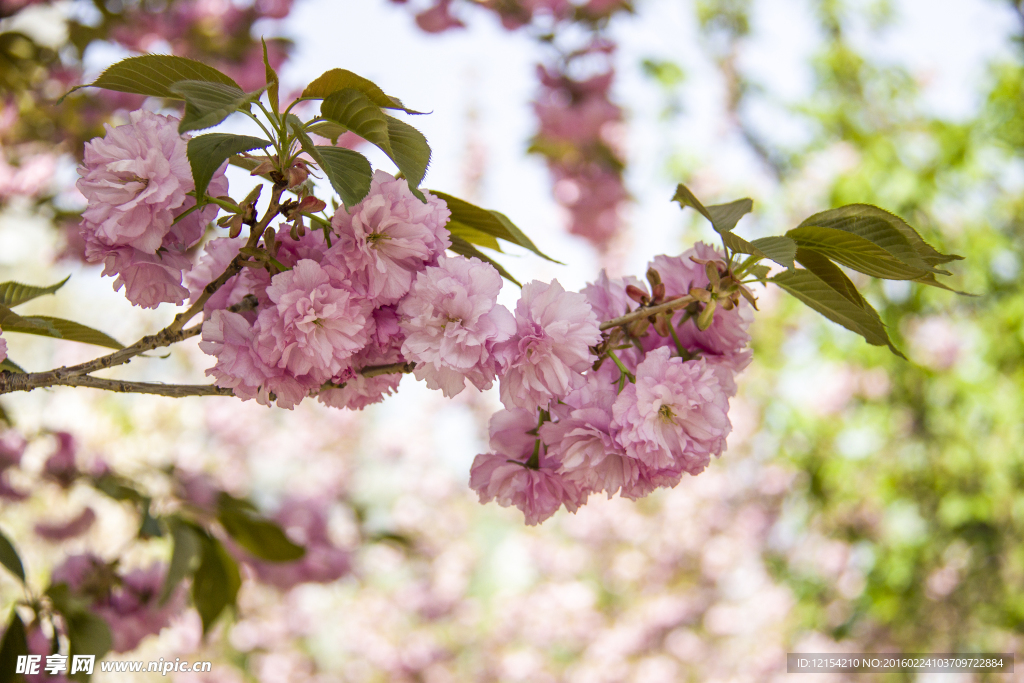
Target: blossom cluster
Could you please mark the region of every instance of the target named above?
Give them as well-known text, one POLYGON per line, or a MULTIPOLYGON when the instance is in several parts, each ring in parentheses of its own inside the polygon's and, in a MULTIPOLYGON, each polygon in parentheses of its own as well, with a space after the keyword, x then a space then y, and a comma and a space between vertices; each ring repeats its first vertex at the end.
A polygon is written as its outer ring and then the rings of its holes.
MULTIPOLYGON (((695 476, 724 451, 730 428, 728 399, 736 393, 735 377, 751 360, 747 330, 752 317, 747 303, 717 312, 711 325, 701 331, 689 312, 662 334, 652 325, 627 348, 611 351, 617 363, 591 355, 571 357, 571 351, 587 350, 579 341, 558 335, 576 320, 576 335, 595 334, 598 323, 622 316, 634 308, 634 296, 650 296, 637 278, 609 279, 603 272, 598 280, 584 288, 579 301, 563 300, 565 308, 549 318, 557 323, 544 326, 546 311, 535 309, 539 332, 532 338, 536 355, 547 360, 502 383, 502 399, 506 407, 490 420, 490 452, 478 455, 471 469, 471 485, 482 500, 521 508, 529 525, 544 521, 563 505, 572 513, 593 493, 617 494, 635 500, 660 487, 675 487, 684 472, 695 476), (546 339, 547 349, 536 340, 546 339)), ((683 297, 693 288, 704 289, 710 284, 705 263, 724 269, 727 263, 714 248, 701 244, 678 257, 657 256, 649 266, 659 274, 667 297, 683 297)), ((539 302, 526 287, 519 308, 527 310, 539 302)))
MULTIPOLYGON (((200 348, 217 360, 206 373, 239 398, 291 409, 310 396, 331 407, 360 409, 392 393, 406 371, 451 398, 470 385, 484 391, 497 380, 504 409, 491 420, 491 453, 479 455, 471 469, 471 485, 482 500, 520 507, 531 525, 544 520, 562 505, 573 512, 592 492, 638 498, 659 487, 676 485, 683 473, 698 474, 723 450, 729 430, 728 399, 736 390, 734 376, 750 361, 747 302, 734 295, 698 328, 699 299, 707 302, 731 268, 720 253, 703 243, 679 257, 657 256, 649 266, 650 291, 637 278, 611 279, 604 275, 580 292, 566 291, 558 281, 527 283, 513 312, 496 303, 503 282, 495 267, 479 259, 448 255, 450 210, 442 199, 427 193, 418 198, 406 180, 376 170, 366 197, 354 206, 338 208, 330 221, 308 231, 295 211, 283 213, 288 222, 251 237, 219 238, 208 242, 196 267, 182 284, 182 273, 192 265, 183 250, 200 239, 214 209, 193 210, 192 181, 183 141, 172 118, 136 111, 127 124, 90 143, 79 187, 93 200, 83 216, 82 232, 91 253, 127 284, 127 298, 142 305, 189 300, 205 307, 200 348), (675 310, 636 324, 600 326, 645 305, 685 298, 675 310), (255 245, 262 247, 263 258, 238 267, 255 245)), ((300 190, 299 204, 326 205, 300 190)), ((213 195, 226 183, 221 172, 210 186, 213 195)))
MULTIPOLYGON (((107 135, 87 143, 77 186, 89 203, 82 215, 81 234, 85 242, 85 255, 88 262, 104 264, 104 275, 117 276, 114 286, 118 291, 124 285, 126 298, 136 305, 152 309, 164 302, 182 304, 187 300, 189 292, 182 284, 182 276, 192 265, 185 251, 200 241, 218 208, 213 204, 195 211, 196 198, 187 194, 195 189, 190 165, 186 156, 186 139, 177 132, 178 119, 141 110, 130 113, 129 123, 115 127, 107 126, 107 135)), ((222 166, 211 181, 208 192, 214 196, 227 194, 228 184, 222 166)))

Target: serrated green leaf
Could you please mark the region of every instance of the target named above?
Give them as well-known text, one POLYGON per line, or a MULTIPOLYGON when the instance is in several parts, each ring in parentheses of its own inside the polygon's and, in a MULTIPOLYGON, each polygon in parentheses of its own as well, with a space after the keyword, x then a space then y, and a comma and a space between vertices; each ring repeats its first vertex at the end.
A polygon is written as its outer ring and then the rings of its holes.
POLYGON ((0 683, 13 683, 19 680, 24 680, 21 675, 15 674, 18 657, 29 654, 26 631, 25 626, 16 610, 12 608, 10 617, 7 623, 0 646, 0 683))
POLYGON ((9 357, 0 362, 0 371, 6 371, 15 373, 20 374, 25 374, 25 370, 15 363, 14 363, 9 357))
POLYGON ((279 113, 279 79, 277 74, 270 63, 268 53, 267 45, 265 39, 261 38, 266 79, 268 97, 272 110, 275 114, 279 113))
MULTIPOLYGON (((503 214, 499 212, 482 208, 446 193, 430 190, 431 194, 443 200, 451 212, 451 222, 449 227, 451 231, 451 224, 461 224, 470 228, 523 247, 552 262, 559 263, 539 250, 533 242, 509 219, 503 214)), ((482 242, 473 242, 478 244, 482 242)))
POLYGON ((794 259, 797 249, 797 245, 792 239, 782 236, 771 236, 753 240, 751 244, 773 261, 788 268, 792 268, 794 259))
MULTIPOLYGON (((857 234, 834 228, 811 225, 806 225, 789 231, 785 234, 795 241, 800 248, 816 251, 839 263, 871 276, 895 280, 914 280, 927 274, 926 270, 910 265, 885 248, 857 234)), ((927 268, 923 261, 918 258, 916 262, 927 268)))
POLYGON ((469 258, 474 257, 492 265, 499 273, 503 277, 521 288, 521 283, 512 276, 502 265, 495 261, 468 242, 460 237, 452 235, 451 240, 452 244, 449 250, 455 253, 469 258))
POLYGON ((237 87, 220 83, 211 83, 203 81, 181 81, 170 86, 170 90, 184 99, 186 103, 185 113, 178 127, 178 132, 182 133, 209 128, 219 124, 232 114, 248 107, 254 99, 258 97, 262 90, 255 93, 246 93, 237 87))
POLYGON ((193 576, 192 593, 194 605, 201 616, 204 634, 208 632, 216 620, 227 607, 235 603, 241 580, 237 565, 220 543, 220 542, 206 534, 202 539, 202 553, 200 563, 193 576))
POLYGON ((235 81, 225 74, 201 62, 181 57, 166 55, 144 55, 125 59, 107 68, 93 83, 73 88, 60 99, 58 103, 73 92, 83 87, 98 87, 110 90, 164 98, 181 99, 181 96, 173 92, 169 87, 174 83, 185 80, 205 81, 239 87, 235 81))
POLYGON ((202 553, 202 538, 191 525, 177 518, 171 518, 168 522, 173 542, 172 555, 159 599, 160 604, 165 604, 181 581, 187 576, 202 553))
POLYGON ((34 321, 28 317, 24 317, 17 314, 4 305, 0 305, 0 330, 11 332, 22 332, 31 331, 36 334, 42 334, 48 336, 60 337, 60 334, 52 326, 38 320, 34 321))
POLYGON ((450 220, 446 226, 451 236, 456 236, 472 244, 488 248, 500 252, 502 251, 498 240, 493 236, 457 221, 450 220))
POLYGON ((0 563, 20 580, 24 583, 26 576, 20 557, 15 548, 8 538, 0 531, 0 563))
POLYGON ((362 154, 351 150, 336 147, 316 146, 315 149, 320 159, 315 158, 330 181, 332 186, 347 207, 350 207, 360 202, 369 192, 373 173, 370 163, 362 154))
POLYGON ((283 531, 278 525, 255 512, 245 501, 241 501, 222 492, 218 501, 218 518, 228 535, 254 556, 267 561, 282 562, 298 560, 305 555, 305 549, 289 540, 283 531))
POLYGON ((877 313, 865 300, 862 305, 857 305, 850 300, 846 294, 838 291, 809 270, 796 269, 786 271, 775 276, 771 280, 792 295, 827 318, 862 336, 869 344, 888 347, 893 353, 905 359, 904 355, 892 344, 884 325, 877 313))
POLYGON ((46 287, 39 287, 11 281, 0 283, 0 305, 13 307, 34 299, 41 296, 54 293, 70 280, 70 274, 68 277, 56 284, 46 287))
POLYGON ((393 155, 388 127, 387 117, 373 101, 360 91, 352 88, 347 88, 333 93, 326 98, 321 105, 321 116, 343 126, 359 135, 385 152, 389 157, 393 155))
POLYGON ((255 149, 272 147, 274 143, 255 137, 221 133, 209 133, 195 137, 188 141, 187 154, 191 165, 197 198, 203 197, 214 174, 224 161, 234 155, 255 149))
POLYGON ((9 326, 3 325, 4 330, 44 336, 100 346, 117 350, 125 348, 122 344, 105 333, 75 322, 50 316, 26 316, 22 319, 29 322, 28 326, 17 324, 9 326))
POLYGON ((924 276, 915 280, 915 282, 931 286, 955 293, 959 295, 971 297, 976 297, 981 296, 974 294, 954 289, 938 281, 932 273, 929 273, 924 276))
POLYGON ((856 234, 881 247, 909 266, 934 273, 949 275, 948 271, 936 269, 936 265, 962 259, 958 256, 941 254, 925 242, 913 228, 899 217, 875 206, 864 204, 852 204, 816 214, 803 221, 798 227, 811 226, 822 226, 856 234))
POLYGON ((770 272, 770 267, 765 265, 758 264, 750 267, 746 272, 760 280, 764 280, 770 272))
POLYGON ((413 193, 425 202, 425 198, 417 188, 422 181, 428 168, 431 156, 431 150, 424 135, 412 126, 391 116, 385 115, 392 152, 389 156, 406 178, 413 193))
POLYGON ((738 236, 731 232, 719 233, 723 242, 728 248, 737 253, 750 254, 762 258, 767 258, 767 255, 760 250, 752 243, 738 236))
POLYGON ((402 110, 410 114, 418 114, 422 113, 407 108, 396 98, 387 95, 375 84, 371 81, 345 69, 331 69, 320 76, 307 86, 302 94, 302 98, 324 99, 341 90, 348 89, 354 89, 360 92, 370 99, 377 107, 402 110))

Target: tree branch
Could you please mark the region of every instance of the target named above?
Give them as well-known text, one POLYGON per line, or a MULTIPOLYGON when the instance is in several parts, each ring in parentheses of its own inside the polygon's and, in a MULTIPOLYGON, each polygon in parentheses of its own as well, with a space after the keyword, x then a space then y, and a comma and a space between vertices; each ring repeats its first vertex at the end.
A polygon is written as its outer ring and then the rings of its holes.
POLYGON ((233 396, 232 389, 219 387, 215 385, 176 385, 156 383, 126 381, 100 378, 86 375, 64 377, 55 384, 59 386, 71 386, 95 388, 120 393, 137 393, 158 395, 178 398, 193 396, 233 396))
POLYGON ((626 325, 638 320, 683 307, 689 305, 697 300, 692 297, 687 295, 661 304, 645 307, 642 306, 631 312, 617 318, 601 323, 599 329, 605 331, 617 327, 626 325))
POLYGON ((405 373, 412 373, 415 367, 415 363, 409 362, 404 363, 398 363, 374 366, 366 366, 359 370, 359 374, 369 378, 388 374, 405 373))

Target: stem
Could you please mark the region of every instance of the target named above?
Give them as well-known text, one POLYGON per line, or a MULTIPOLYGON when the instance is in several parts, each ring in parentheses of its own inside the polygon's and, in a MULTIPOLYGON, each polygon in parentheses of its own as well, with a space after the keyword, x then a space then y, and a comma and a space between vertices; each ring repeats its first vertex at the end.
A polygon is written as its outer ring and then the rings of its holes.
POLYGON ((359 374, 369 378, 383 375, 401 373, 412 373, 415 367, 415 363, 409 362, 404 363, 396 363, 384 365, 371 366, 367 366, 359 370, 359 374))
MULTIPOLYGON (((669 327, 672 338, 679 354, 684 360, 690 360, 694 357, 688 350, 684 348, 677 334, 676 327, 669 319, 669 327)), ((680 326, 684 324, 694 315, 687 310, 679 323, 680 326)))
POLYGON ((642 306, 631 312, 600 324, 599 328, 602 332, 615 327, 627 325, 637 320, 686 306, 697 300, 688 295, 658 305, 646 307, 642 306))
POLYGON ((635 377, 624 365, 613 350, 609 349, 607 352, 609 356, 615 363, 624 377, 628 377, 631 382, 635 382, 635 377))
POLYGON ((271 139, 280 158, 281 154, 281 148, 279 142, 274 135, 270 133, 270 132, 257 117, 250 112, 244 109, 239 111, 241 111, 254 121, 263 131, 269 139, 271 139))
POLYGON ((54 384, 58 386, 65 386, 88 387, 120 393, 134 393, 149 394, 179 398, 193 396, 233 396, 233 390, 212 385, 173 385, 158 383, 125 381, 119 380, 99 378, 88 375, 81 376, 71 376, 63 378, 54 384))

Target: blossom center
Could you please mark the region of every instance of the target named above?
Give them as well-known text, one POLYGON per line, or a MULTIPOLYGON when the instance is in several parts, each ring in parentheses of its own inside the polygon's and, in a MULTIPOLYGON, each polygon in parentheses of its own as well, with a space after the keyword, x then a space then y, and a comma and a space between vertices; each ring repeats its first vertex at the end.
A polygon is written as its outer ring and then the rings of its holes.
POLYGON ((671 406, 666 404, 663 404, 658 411, 659 416, 663 421, 673 423, 676 415, 671 406))

